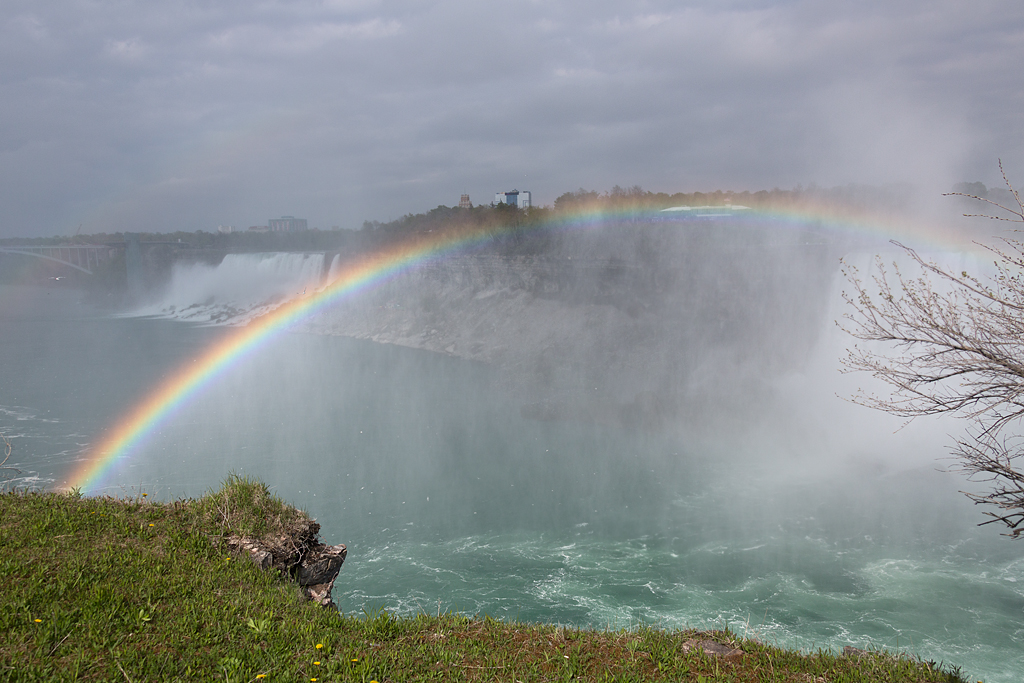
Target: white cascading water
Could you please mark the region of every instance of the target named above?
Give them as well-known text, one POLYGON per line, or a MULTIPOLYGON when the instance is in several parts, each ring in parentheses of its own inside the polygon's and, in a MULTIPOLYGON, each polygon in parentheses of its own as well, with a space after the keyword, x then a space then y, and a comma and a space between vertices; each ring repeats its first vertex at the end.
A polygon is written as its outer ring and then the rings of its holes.
POLYGON ((280 253, 229 254, 216 266, 199 263, 178 263, 174 265, 169 283, 154 299, 130 312, 134 316, 156 316, 202 323, 239 325, 270 311, 289 300, 311 293, 323 285, 324 254, 280 253))
POLYGON ((340 254, 335 254, 328 271, 327 284, 333 283, 339 275, 340 263, 340 254))

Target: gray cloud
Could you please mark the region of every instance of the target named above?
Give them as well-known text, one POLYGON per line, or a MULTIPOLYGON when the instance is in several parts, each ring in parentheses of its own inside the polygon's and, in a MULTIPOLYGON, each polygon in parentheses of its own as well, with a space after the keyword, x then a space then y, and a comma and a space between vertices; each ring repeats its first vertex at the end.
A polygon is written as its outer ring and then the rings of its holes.
POLYGON ((281 214, 305 215, 312 225, 357 227, 365 219, 386 219, 456 201, 462 191, 485 203, 497 189, 531 189, 542 203, 571 188, 640 184, 652 190, 756 189, 816 182, 821 185, 909 181, 936 195, 958 179, 996 183, 995 159, 1001 156, 1024 179, 1024 131, 1021 121, 1024 6, 1013 0, 967 4, 956 2, 513 2, 500 4, 468 2, 102 2, 34 3, 14 1, 0 8, 0 203, 5 209, 0 235, 47 235, 83 231, 211 229, 223 223, 247 226, 281 214))

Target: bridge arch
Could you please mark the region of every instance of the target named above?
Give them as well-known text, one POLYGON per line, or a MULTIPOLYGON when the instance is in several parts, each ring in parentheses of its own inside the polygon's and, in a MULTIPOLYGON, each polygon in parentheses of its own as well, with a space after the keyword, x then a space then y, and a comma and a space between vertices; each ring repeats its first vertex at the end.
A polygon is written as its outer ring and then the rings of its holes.
POLYGON ((15 245, 13 246, 0 246, 0 253, 6 253, 30 256, 59 263, 75 269, 92 276, 93 270, 101 261, 109 257, 110 247, 105 246, 81 245, 47 246, 31 246, 15 245), (65 251, 68 258, 63 258, 65 251))

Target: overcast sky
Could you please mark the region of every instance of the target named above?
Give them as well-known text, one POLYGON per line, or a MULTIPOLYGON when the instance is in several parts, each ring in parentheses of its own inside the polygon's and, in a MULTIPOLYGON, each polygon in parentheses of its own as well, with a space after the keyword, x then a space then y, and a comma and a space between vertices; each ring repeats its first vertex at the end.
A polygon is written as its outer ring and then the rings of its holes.
POLYGON ((655 191, 734 190, 855 183, 912 182, 927 193, 947 191, 956 180, 998 182, 997 157, 1024 186, 1024 3, 1019 0, 751 1, 668 2, 427 0, 267 2, 257 0, 71 1, 3 0, 0 11, 0 237, 126 230, 215 230, 220 224, 248 227, 285 214, 308 218, 310 227, 350 227, 455 203, 465 191, 475 203, 488 203, 497 190, 532 190, 535 203, 550 204, 562 191, 636 185, 655 191))

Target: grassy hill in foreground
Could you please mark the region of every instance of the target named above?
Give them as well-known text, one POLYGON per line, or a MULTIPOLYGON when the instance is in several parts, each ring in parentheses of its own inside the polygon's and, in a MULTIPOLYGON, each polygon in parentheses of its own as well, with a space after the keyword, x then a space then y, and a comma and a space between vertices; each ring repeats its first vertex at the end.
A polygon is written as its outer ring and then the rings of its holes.
POLYGON ((263 571, 245 557, 230 555, 224 539, 233 534, 255 537, 279 534, 306 515, 271 495, 263 483, 232 476, 221 489, 196 500, 152 503, 145 494, 128 499, 88 498, 57 493, 10 492, 0 497, 0 680, 165 681, 175 680, 274 681, 547 681, 575 679, 593 681, 763 681, 805 683, 966 681, 958 673, 905 656, 880 653, 844 656, 828 652, 803 654, 740 638, 728 631, 588 630, 507 622, 450 614, 397 617, 381 611, 352 617, 308 603, 292 580, 263 571), (717 642, 724 654, 711 654, 717 642))

